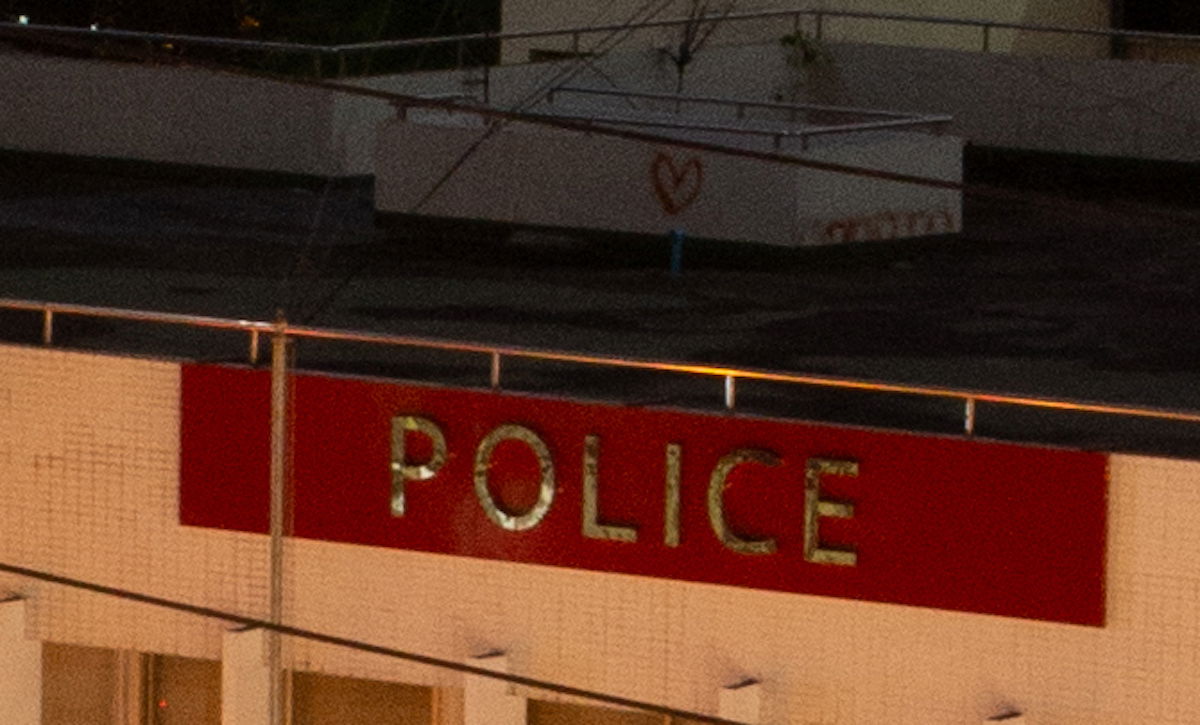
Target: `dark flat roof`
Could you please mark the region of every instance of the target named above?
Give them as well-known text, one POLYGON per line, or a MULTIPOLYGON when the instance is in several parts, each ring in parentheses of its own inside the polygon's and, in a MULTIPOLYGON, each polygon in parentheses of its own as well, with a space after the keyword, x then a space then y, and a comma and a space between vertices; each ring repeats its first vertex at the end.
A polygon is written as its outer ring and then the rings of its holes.
MULTIPOLYGON (((594 233, 523 230, 507 233, 485 226, 374 219, 369 180, 316 180, 77 162, 9 154, 0 165, 0 296, 267 320, 281 307, 291 322, 466 340, 1141 405, 1200 411, 1200 249, 1187 205, 1091 184, 1069 191, 1096 201, 1108 214, 967 198, 962 235, 817 248, 787 249, 687 240, 681 277, 668 275, 669 241, 594 233)), ((1200 424, 1123 421, 985 406, 979 410, 979 435, 1101 448, 1200 456, 1200 424)), ((759 413, 954 433, 961 428, 961 411, 944 401, 762 384, 739 389, 739 410, 759 413)), ((669 376, 515 363, 505 369, 506 385, 534 391, 568 392, 638 403, 720 408, 719 380, 675 380, 669 376)), ((485 386, 488 363, 474 358, 306 342, 298 354, 299 366, 485 386)), ((209 332, 203 335, 99 321, 63 319, 56 328, 56 345, 213 359, 243 360, 244 340, 209 332)), ((29 313, 0 312, 0 339, 36 344, 41 322, 29 313)))

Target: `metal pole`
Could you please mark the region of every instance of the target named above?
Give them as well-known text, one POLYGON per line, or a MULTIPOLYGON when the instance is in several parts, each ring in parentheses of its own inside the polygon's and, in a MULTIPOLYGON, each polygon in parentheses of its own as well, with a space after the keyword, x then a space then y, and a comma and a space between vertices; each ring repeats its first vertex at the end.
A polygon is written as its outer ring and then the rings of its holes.
POLYGON ((965 399, 964 410, 964 431, 967 436, 974 436, 976 414, 976 402, 975 398, 969 397, 965 399))
POLYGON ((53 340, 53 322, 54 314, 53 310, 49 308, 43 309, 42 341, 44 345, 51 345, 53 340))
POLYGON ((724 402, 726 409, 731 410, 735 409, 736 397, 736 378, 731 375, 726 375, 724 379, 724 402))
POLYGON ((258 329, 255 329, 250 331, 249 352, 249 361, 251 365, 258 365, 260 354, 260 337, 258 329))
POLYGON ((983 36, 983 46, 982 48, 983 52, 990 52, 990 34, 991 24, 985 24, 982 26, 983 36))
POLYGON ((491 352, 490 377, 490 385, 492 389, 499 389, 501 376, 501 356, 499 352, 491 352))
MULTIPOLYGON (((275 322, 271 340, 271 396, 270 485, 269 554, 270 582, 269 620, 272 624, 281 625, 283 616, 283 602, 285 514, 285 502, 287 478, 288 391, 288 349, 287 324, 281 312, 275 322)), ((284 699, 284 670, 282 660, 281 636, 276 630, 268 632, 269 706, 269 725, 284 725, 286 709, 284 699)))

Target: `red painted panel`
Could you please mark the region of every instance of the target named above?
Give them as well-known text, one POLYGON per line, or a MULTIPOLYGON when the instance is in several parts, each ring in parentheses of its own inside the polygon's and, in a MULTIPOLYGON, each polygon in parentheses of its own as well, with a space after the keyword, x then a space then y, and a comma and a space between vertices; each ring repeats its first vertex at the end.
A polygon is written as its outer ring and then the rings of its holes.
MULTIPOLYGON (((1104 620, 1107 459, 1103 454, 722 415, 710 415, 300 374, 292 393, 294 534, 306 538, 604 571, 1101 626, 1104 620), (521 423, 546 441, 555 467, 556 496, 543 522, 529 531, 509 532, 490 522, 475 493, 472 475, 477 445, 488 432, 505 423, 521 423), (391 418, 410 414, 434 420, 445 434, 449 456, 432 479, 407 483, 407 514, 391 516, 391 418), (824 476, 821 497, 854 503, 853 519, 820 518, 821 542, 857 552, 855 567, 812 563, 804 558, 804 488, 806 460, 815 457, 854 460, 860 465, 858 477, 824 476), (768 450, 779 456, 779 466, 744 464, 729 476, 723 497, 730 526, 743 538, 774 538, 778 551, 767 556, 731 552, 713 532, 706 503, 711 473, 719 458, 741 447, 768 450), (637 526, 636 543, 585 538, 581 532, 583 448, 586 435, 599 435, 599 506, 601 522, 637 526), (665 446, 682 445, 680 544, 668 547, 663 538, 665 446)), ((264 532, 267 524, 268 380, 265 372, 187 364, 183 372, 181 521, 189 525, 264 532)), ((527 446, 513 442, 500 445, 490 460, 492 493, 517 514, 536 499, 537 463, 527 446)), ((409 433, 411 461, 421 461, 424 436, 409 433)))

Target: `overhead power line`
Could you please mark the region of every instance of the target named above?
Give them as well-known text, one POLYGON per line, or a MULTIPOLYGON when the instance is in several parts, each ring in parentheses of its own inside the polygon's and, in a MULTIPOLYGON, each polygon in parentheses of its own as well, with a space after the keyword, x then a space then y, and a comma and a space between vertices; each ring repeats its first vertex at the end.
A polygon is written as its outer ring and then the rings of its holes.
POLYGON ((224 620, 247 628, 271 631, 283 635, 481 677, 493 679, 566 696, 582 698, 606 704, 714 725, 748 725, 741 722, 592 690, 504 672, 499 672, 453 660, 430 656, 284 624, 276 624, 263 619, 65 576, 41 570, 0 562, 0 571, 22 577, 212 619, 224 620))
POLYGON ((1141 222, 1149 220, 1178 222, 1193 227, 1200 219, 1196 214, 1144 209, 1131 213, 1096 203, 1041 192, 952 180, 807 158, 779 152, 751 149, 740 146, 686 139, 673 136, 608 125, 603 120, 582 121, 529 112, 481 106, 443 98, 432 98, 362 87, 341 82, 284 77, 222 67, 216 71, 261 78, 385 101, 400 107, 423 108, 477 115, 494 120, 524 123, 586 134, 747 159, 844 175, 958 192, 979 197, 1027 204, 1055 210, 1076 212, 1093 218, 1097 215, 1141 222))
MULTIPOLYGON (((580 121, 529 112, 520 108, 509 110, 460 102, 444 98, 431 98, 370 88, 331 80, 299 78, 222 64, 189 62, 178 56, 163 55, 158 58, 167 63, 193 66, 224 74, 254 78, 384 101, 400 107, 424 108, 474 114, 501 124, 517 122, 636 142, 809 169, 843 175, 952 191, 975 197, 1031 206, 1088 219, 1105 218, 1122 223, 1144 224, 1149 221, 1181 225, 1190 230, 1200 221, 1200 216, 1180 211, 1144 208, 1130 209, 1040 192, 943 179, 826 161, 718 143, 684 139, 673 136, 607 125, 602 121, 580 121)), ((356 274, 352 273, 304 319, 312 320, 326 308, 356 274)))
MULTIPOLYGON (((634 30, 655 17, 672 4, 675 0, 647 0, 634 11, 622 25, 610 30, 584 53, 579 54, 573 62, 556 69, 545 77, 521 100, 514 104, 512 110, 517 112, 524 111, 543 97, 548 91, 573 79, 586 67, 595 67, 595 63, 625 41, 634 30)), ((480 135, 450 163, 444 171, 410 208, 407 213, 415 214, 439 192, 461 169, 474 154, 503 128, 505 120, 489 124, 480 135)), ((302 318, 305 323, 311 322, 334 302, 345 289, 367 267, 368 261, 348 271, 302 318)), ((609 0, 608 9, 614 4, 614 0, 609 0)))
POLYGON ((800 167, 852 176, 955 191, 974 196, 1027 204, 1054 210, 1075 212, 1093 218, 1097 215, 1133 222, 1144 222, 1148 220, 1176 222, 1193 229, 1200 215, 1140 208, 1136 212, 1112 208, 1105 205, 1046 193, 949 180, 804 158, 776 152, 760 151, 737 146, 688 140, 672 136, 603 125, 603 121, 591 122, 572 120, 518 110, 508 110, 465 103, 443 98, 431 98, 376 89, 328 80, 310 79, 252 70, 232 65, 190 61, 178 56, 164 55, 157 58, 166 63, 202 68, 214 72, 313 88, 390 102, 395 105, 475 114, 487 118, 511 122, 520 122, 608 137, 800 167))

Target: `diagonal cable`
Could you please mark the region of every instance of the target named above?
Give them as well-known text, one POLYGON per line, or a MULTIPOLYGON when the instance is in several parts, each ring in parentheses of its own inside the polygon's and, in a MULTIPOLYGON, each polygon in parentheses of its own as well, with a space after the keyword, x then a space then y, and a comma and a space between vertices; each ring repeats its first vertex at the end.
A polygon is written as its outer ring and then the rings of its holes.
POLYGON ((741 722, 634 699, 530 677, 495 671, 452 660, 417 653, 284 624, 276 624, 263 619, 79 579, 31 568, 0 562, 0 571, 22 577, 202 617, 227 621, 247 628, 260 629, 306 640, 491 679, 563 695, 582 698, 602 703, 713 725, 748 725, 741 722))

